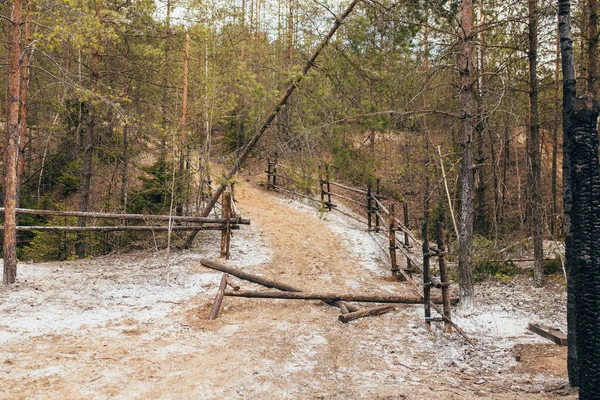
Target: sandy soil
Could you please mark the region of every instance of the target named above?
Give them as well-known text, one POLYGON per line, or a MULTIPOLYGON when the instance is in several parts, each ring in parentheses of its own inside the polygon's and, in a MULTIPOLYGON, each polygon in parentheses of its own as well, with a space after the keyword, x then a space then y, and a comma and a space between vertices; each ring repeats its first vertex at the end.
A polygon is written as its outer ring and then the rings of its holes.
MULTIPOLYGON (((294 301, 227 298, 218 321, 206 320, 221 274, 201 267, 198 261, 201 257, 217 258, 217 236, 209 233, 200 238, 197 249, 172 253, 168 270, 165 253, 144 252, 79 261, 21 265, 18 285, 0 288, 0 398, 187 398, 210 399, 232 398, 385 399, 538 399, 565 396, 561 389, 566 383, 565 350, 527 332, 527 322, 535 320, 564 329, 564 289, 559 285, 550 285, 544 289, 531 289, 528 280, 508 286, 488 283, 478 287, 478 310, 470 315, 455 309, 456 320, 478 344, 469 347, 458 335, 447 336, 437 328, 431 334, 424 329, 421 306, 406 306, 392 313, 344 324, 338 321, 339 310, 316 301, 294 301)), ((231 265, 310 290, 411 293, 407 285, 389 280, 386 262, 374 238, 360 223, 335 213, 322 215, 308 205, 274 196, 249 180, 238 184, 238 208, 253 224, 234 233, 231 265)), ((243 288, 254 289, 258 286, 237 280, 243 288)))

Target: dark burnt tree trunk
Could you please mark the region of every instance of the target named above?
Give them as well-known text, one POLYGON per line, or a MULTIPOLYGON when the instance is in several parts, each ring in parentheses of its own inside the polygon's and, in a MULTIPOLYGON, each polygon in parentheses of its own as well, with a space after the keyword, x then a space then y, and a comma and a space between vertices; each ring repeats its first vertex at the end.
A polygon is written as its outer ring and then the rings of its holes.
POLYGON ((528 164, 530 169, 528 173, 529 180, 528 185, 529 196, 527 198, 531 218, 529 222, 533 236, 534 244, 534 285, 540 288, 543 284, 543 208, 541 190, 541 164, 540 135, 538 103, 537 52, 538 42, 537 38, 538 16, 537 0, 528 0, 529 15, 528 28, 529 42, 529 81, 530 87, 529 98, 530 116, 528 155, 529 160, 528 164))
POLYGON ((20 92, 20 69, 21 33, 20 28, 22 16, 22 5, 21 0, 14 0, 10 36, 10 67, 8 81, 9 92, 8 97, 8 121, 6 133, 7 135, 5 148, 4 179, 4 239, 3 248, 4 254, 3 283, 7 285, 15 282, 17 271, 16 242, 16 224, 17 180, 17 162, 19 146, 19 114, 20 92))
POLYGON ((576 92, 575 69, 573 54, 573 38, 571 30, 570 9, 570 0, 558 0, 558 19, 561 50, 561 59, 563 78, 563 163, 562 169, 563 175, 563 201, 564 215, 563 226, 565 241, 565 249, 568 295, 567 304, 568 340, 568 373, 570 386, 579 386, 579 376, 576 327, 576 292, 575 283, 576 269, 574 268, 571 219, 572 205, 571 179, 570 170, 570 151, 568 146, 571 121, 576 92))
POLYGON ((474 172, 473 165, 474 161, 473 146, 475 99, 473 86, 474 82, 473 47, 473 5, 471 0, 463 0, 461 7, 461 26, 462 30, 461 47, 461 53, 459 57, 460 85, 460 99, 462 111, 462 132, 460 142, 462 149, 461 176, 461 208, 458 257, 459 261, 458 270, 461 301, 466 309, 472 308, 474 300, 474 290, 472 272, 472 266, 473 262, 472 255, 473 229, 474 217, 474 172))
MULTIPOLYGON (((82 169, 82 180, 80 204, 79 210, 85 212, 89 209, 90 190, 92 174, 92 164, 95 142, 95 132, 96 124, 95 117, 96 109, 93 97, 88 103, 88 109, 84 142, 84 153, 82 169)), ((93 40, 92 47, 91 67, 90 78, 90 91, 93 95, 96 89, 99 75, 99 69, 100 57, 99 50, 101 37, 101 33, 97 33, 93 40)), ((85 258, 86 246, 85 233, 82 232, 77 234, 76 253, 79 258, 85 258)), ((101 23, 101 18, 102 0, 96 0, 96 17, 101 23)), ((86 217, 80 217, 77 224, 81 227, 86 227, 86 217)))
POLYGON ((576 100, 567 143, 570 156, 569 164, 572 200, 571 227, 572 238, 571 242, 571 270, 573 285, 568 289, 575 289, 576 307, 576 329, 579 376, 579 391, 580 399, 597 399, 600 392, 600 326, 600 292, 598 288, 600 284, 600 222, 600 170, 598 158, 598 143, 597 124, 599 104, 589 93, 576 100))

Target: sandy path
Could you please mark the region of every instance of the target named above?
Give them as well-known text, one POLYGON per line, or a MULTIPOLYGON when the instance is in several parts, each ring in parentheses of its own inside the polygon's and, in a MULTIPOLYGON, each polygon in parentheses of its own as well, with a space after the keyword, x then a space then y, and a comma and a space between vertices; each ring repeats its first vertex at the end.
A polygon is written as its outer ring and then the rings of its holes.
MULTIPOLYGON (((467 347, 459 339, 428 335, 422 327, 419 308, 412 307, 378 317, 342 324, 337 321, 339 310, 316 301, 300 302, 227 298, 221 315, 217 321, 205 321, 220 275, 198 266, 197 258, 189 256, 174 272, 179 281, 199 280, 195 297, 174 298, 166 312, 140 318, 146 307, 150 313, 157 304, 137 304, 129 308, 129 313, 105 323, 57 333, 11 339, 3 344, 0 354, 1 395, 5 398, 240 398, 317 398, 321 399, 376 398, 453 399, 476 398, 544 398, 548 396, 523 393, 518 387, 535 378, 527 376, 511 381, 517 392, 501 382, 495 386, 495 360, 471 360, 467 347), (440 358, 432 359, 431 354, 441 350, 440 358), (492 384, 478 384, 482 377, 492 384)), ((352 242, 344 241, 315 213, 299 211, 251 183, 242 183, 238 190, 239 209, 253 222, 252 230, 271 250, 271 259, 260 265, 246 265, 247 270, 305 288, 317 290, 354 289, 361 292, 380 290, 403 291, 400 284, 386 281, 387 270, 363 267, 373 260, 363 260, 350 249, 352 242)), ((66 274, 55 285, 63 284, 62 290, 91 290, 105 275, 96 274, 90 284, 81 284, 73 274, 66 274)), ((165 291, 155 302, 164 301, 170 288, 148 278, 142 283, 152 290, 165 291)), ((65 265, 47 264, 49 271, 81 268, 93 262, 87 261, 65 265)), ((101 260, 104 266, 112 263, 122 266, 123 258, 101 260)), ((28 282, 16 294, 29 290, 40 282, 28 282)), ((117 305, 127 302, 126 296, 115 293, 117 305)), ((4 290, 1 294, 5 302, 15 295, 4 290)), ((239 265, 235 253, 230 265, 239 265)), ((105 307, 105 301, 87 306, 105 307)), ((497 368, 508 368, 501 359, 497 368)), ((254 288, 251 284, 240 282, 245 288, 254 288)), ((243 235, 237 232, 233 243, 243 235)), ((127 273, 121 269, 114 275, 127 273)))

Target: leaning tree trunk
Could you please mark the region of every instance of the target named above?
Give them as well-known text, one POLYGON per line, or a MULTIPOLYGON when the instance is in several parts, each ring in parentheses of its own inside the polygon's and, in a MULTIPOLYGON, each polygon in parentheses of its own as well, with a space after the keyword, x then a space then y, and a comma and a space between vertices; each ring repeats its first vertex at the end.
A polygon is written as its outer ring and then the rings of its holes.
POLYGON ((579 382, 578 354, 577 347, 576 320, 577 303, 575 282, 576 270, 573 257, 572 232, 571 214, 572 210, 571 171, 569 167, 570 163, 569 135, 576 92, 575 69, 573 53, 573 38, 571 30, 570 9, 570 0, 558 0, 558 20, 561 49, 561 58, 563 79, 563 195, 565 251, 568 293, 567 305, 568 341, 568 373, 570 386, 578 386, 579 382))
MULTIPOLYGON (((341 15, 337 17, 332 27, 317 47, 299 75, 291 82, 272 112, 267 118, 261 127, 244 147, 233 166, 227 173, 224 178, 227 183, 239 170, 251 152, 284 107, 291 95, 314 65, 316 60, 334 35, 337 30, 351 13, 359 1, 353 0, 341 15)), ((203 211, 202 216, 208 216, 226 187, 226 183, 222 183, 217 189, 203 211)), ((187 239, 186 244, 189 248, 198 232, 193 232, 187 239)))
POLYGON ((11 284, 15 282, 17 271, 16 242, 16 212, 17 190, 17 161, 19 145, 19 113, 20 91, 20 43, 21 37, 20 29, 22 9, 21 0, 14 0, 11 31, 10 50, 9 95, 7 138, 5 152, 4 195, 4 240, 3 247, 4 255, 3 284, 11 284))
POLYGON ((575 283, 570 289, 574 288, 577 306, 576 313, 576 329, 579 375, 579 391, 580 399, 597 399, 600 392, 600 319, 600 250, 598 244, 600 240, 600 169, 598 157, 598 145, 597 122, 599 110, 599 104, 589 93, 576 100, 571 127, 567 143, 570 155, 569 167, 570 171, 572 202, 571 224, 572 240, 572 258, 571 273, 575 283))
POLYGON ((459 67, 461 82, 460 99, 462 110, 462 134, 460 142, 462 149, 461 176, 462 192, 458 258, 459 287, 462 305, 467 309, 472 308, 474 300, 474 289, 472 273, 472 253, 474 210, 473 198, 474 194, 474 175, 473 164, 474 160, 473 147, 473 138, 475 101, 473 89, 474 78, 471 74, 474 70, 473 59, 473 40, 472 36, 473 14, 473 5, 471 0, 463 0, 461 8, 461 25, 463 34, 461 45, 461 52, 459 62, 459 67))

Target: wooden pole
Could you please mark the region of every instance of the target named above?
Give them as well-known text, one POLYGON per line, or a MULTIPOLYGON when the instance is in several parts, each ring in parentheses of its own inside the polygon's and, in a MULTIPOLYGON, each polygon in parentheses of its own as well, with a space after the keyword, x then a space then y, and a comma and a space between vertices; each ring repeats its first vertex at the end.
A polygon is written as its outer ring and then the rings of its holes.
POLYGON ((321 209, 324 210, 325 208, 325 193, 324 186, 325 182, 323 174, 323 166, 321 163, 319 166, 319 173, 320 191, 321 205, 321 209))
POLYGON ((340 315, 338 319, 343 323, 347 323, 354 320, 365 317, 377 315, 381 315, 388 312, 396 310, 396 306, 392 305, 384 305, 381 306, 370 308, 364 310, 358 311, 352 313, 344 314, 340 315))
POLYGON ((367 211, 368 227, 368 231, 372 231, 372 201, 371 184, 369 183, 367 187, 367 211))
POLYGON ((428 227, 426 223, 423 223, 422 228, 422 233, 423 239, 422 243, 423 259, 423 299, 425 318, 427 329, 431 331, 431 323, 429 319, 431 318, 430 293, 430 264, 429 266, 430 258, 429 250, 428 233, 428 227))
MULTIPOLYGON (((380 294, 328 293, 280 291, 225 291, 225 296, 234 297, 269 299, 302 300, 320 300, 330 302, 341 301, 364 302, 382 303, 405 304, 422 304, 422 300, 420 296, 408 295, 380 294)), ((440 297, 430 298, 433 303, 442 304, 442 298, 440 297)), ((458 302, 459 298, 456 297, 451 301, 458 302)))
POLYGON ((441 146, 438 146, 438 152, 440 160, 442 175, 444 182, 445 190, 447 197, 450 212, 456 237, 459 237, 459 232, 458 230, 452 202, 446 176, 441 149, 441 146))
MULTIPOLYGON (((301 292, 301 290, 287 284, 260 277, 223 264, 206 259, 201 259, 200 262, 203 266, 223 272, 251 282, 259 284, 268 288, 273 288, 284 291, 295 292, 301 292)), ((350 311, 357 311, 361 309, 357 306, 345 303, 345 307, 350 311)), ((328 304, 340 308, 340 302, 325 302, 328 304)))
MULTIPOLYGON (((114 225, 116 226, 87 226, 83 227, 77 226, 16 226, 17 231, 29 232, 34 231, 53 231, 76 232, 98 232, 121 231, 168 231, 170 227, 161 225, 153 226, 114 225)), ((177 226, 171 226, 170 230, 177 231, 210 230, 217 230, 222 231, 226 229, 224 225, 185 226, 175 225, 177 226)), ((231 229, 238 230, 240 226, 234 225, 229 228, 231 229)), ((4 231, 4 226, 0 226, 0 231, 4 231)))
POLYGON ((331 194, 331 189, 330 184, 331 178, 330 174, 329 165, 325 163, 326 181, 326 187, 328 199, 327 207, 329 211, 331 211, 333 207, 332 199, 331 194))
MULTIPOLYGON (((197 217, 191 216, 174 216, 164 215, 142 214, 125 214, 113 213, 91 212, 69 211, 45 210, 39 210, 20 208, 16 208, 16 214, 44 215, 64 217, 84 217, 108 219, 137 220, 145 221, 148 220, 174 221, 187 222, 210 223, 225 223, 226 220, 219 218, 197 217)), ((233 225, 241 224, 248 225, 250 224, 250 220, 241 218, 231 218, 230 220, 233 225)), ((0 207, 0 212, 4 212, 4 208, 0 207)))
POLYGON ((270 157, 267 161, 267 190, 270 190, 272 187, 272 178, 271 180, 272 174, 272 163, 270 157))
POLYGON ((452 333, 452 327, 448 320, 451 320, 451 310, 449 296, 449 289, 448 282, 449 284, 446 261, 446 254, 445 231, 443 222, 438 222, 436 226, 437 244, 439 253, 438 257, 440 274, 442 297, 443 303, 442 301, 444 316, 448 319, 444 319, 445 328, 448 333, 452 333))
MULTIPOLYGON (((403 203, 404 225, 408 230, 409 228, 409 221, 408 204, 405 200, 403 203)), ((404 242, 406 247, 409 248, 410 244, 408 232, 404 231, 404 242)), ((411 260, 408 256, 406 259, 406 263, 409 275, 410 275, 410 271, 412 271, 412 264, 411 260)))
MULTIPOLYGON (((375 197, 378 201, 379 200, 380 194, 380 178, 376 178, 376 192, 375 197)), ((380 227, 380 221, 379 214, 377 213, 375 215, 375 231, 379 233, 380 227)), ((379 211, 378 207, 376 202, 375 208, 377 212, 378 210, 379 211)))
POLYGON ((274 160, 272 166, 272 182, 274 189, 277 185, 277 170, 278 154, 276 151, 274 154, 274 160))
POLYGON ((227 274, 223 274, 220 284, 219 288, 215 297, 211 311, 208 320, 215 320, 219 313, 227 284, 228 276, 227 274))
POLYGON ((394 204, 391 204, 390 208, 389 221, 389 247, 391 263, 391 267, 392 277, 398 278, 398 269, 396 255, 396 248, 395 229, 394 204))
POLYGON ((229 259, 230 253, 229 255, 231 232, 231 226, 229 220, 231 217, 231 192, 224 191, 222 197, 222 217, 226 220, 225 227, 221 234, 221 257, 225 257, 226 260, 229 259))

